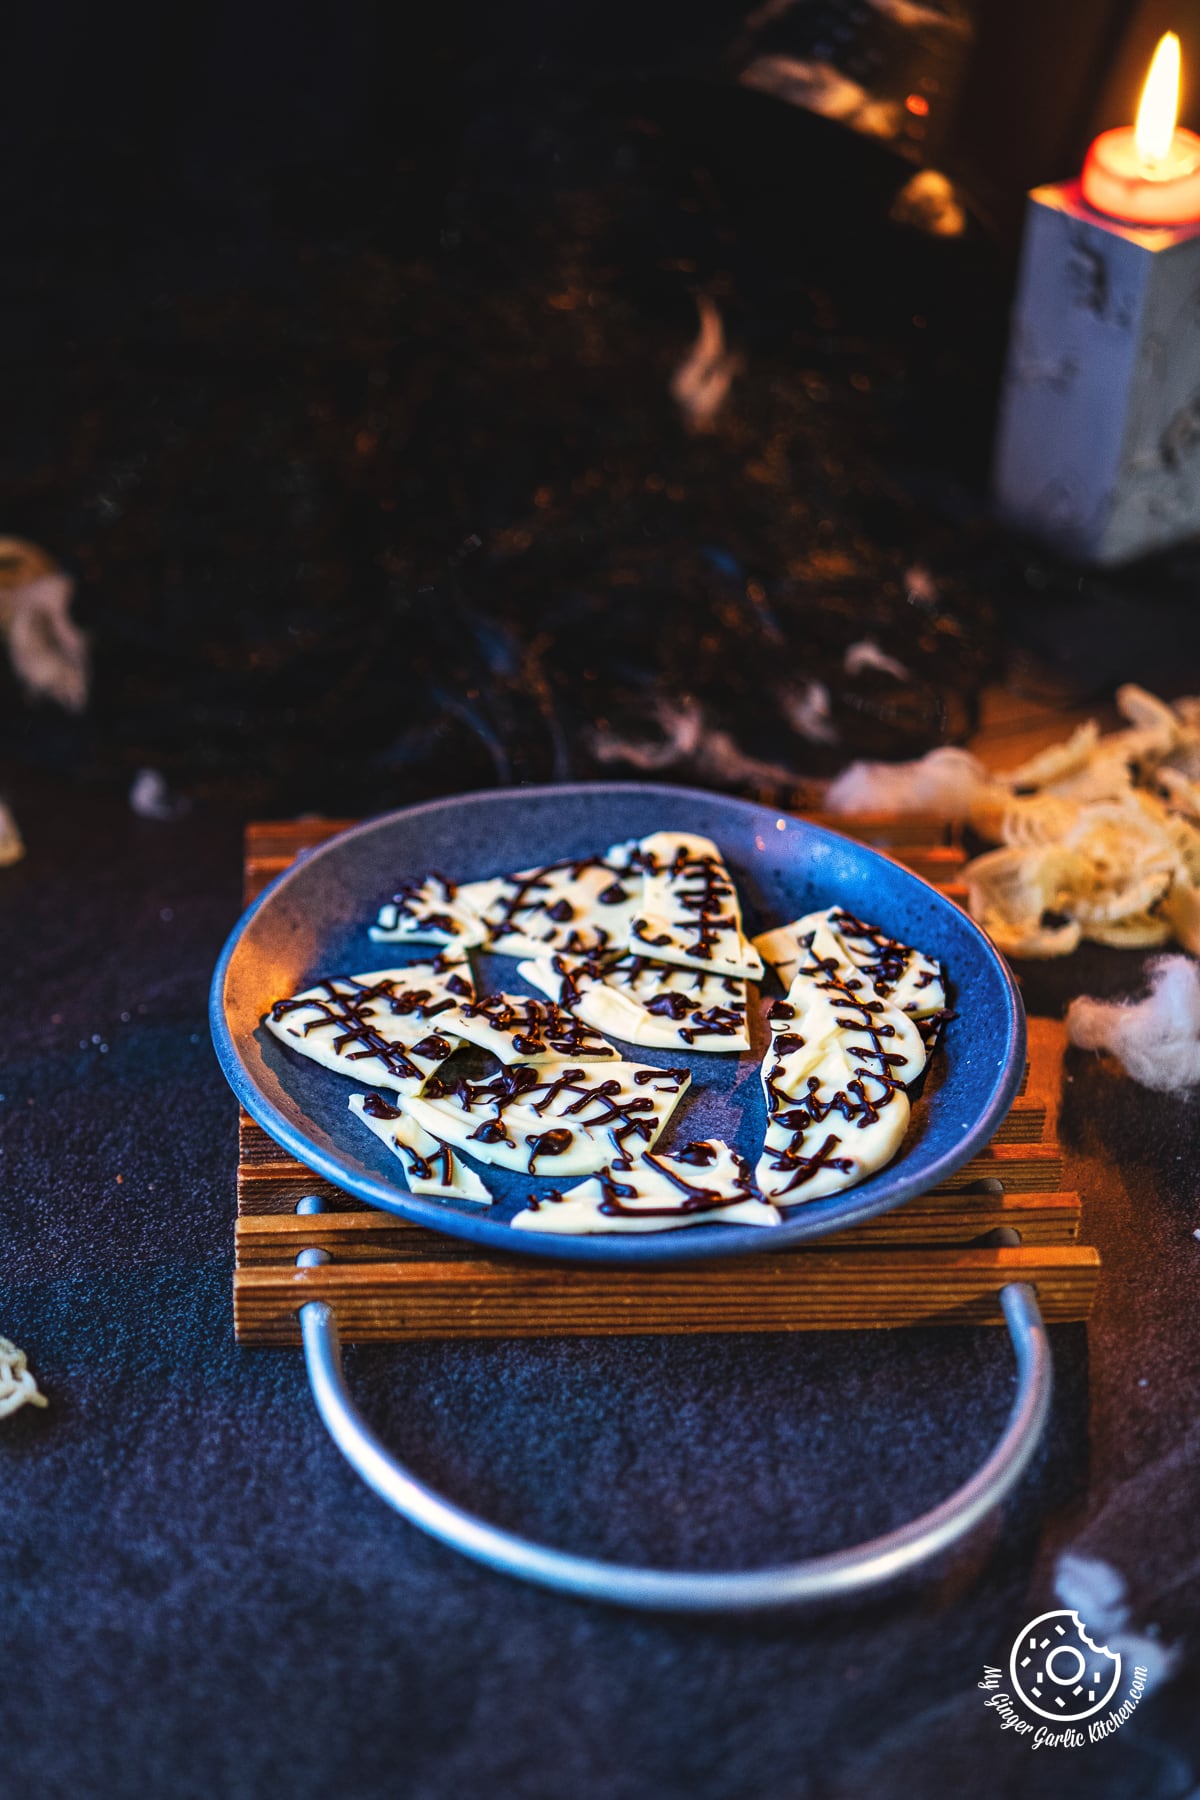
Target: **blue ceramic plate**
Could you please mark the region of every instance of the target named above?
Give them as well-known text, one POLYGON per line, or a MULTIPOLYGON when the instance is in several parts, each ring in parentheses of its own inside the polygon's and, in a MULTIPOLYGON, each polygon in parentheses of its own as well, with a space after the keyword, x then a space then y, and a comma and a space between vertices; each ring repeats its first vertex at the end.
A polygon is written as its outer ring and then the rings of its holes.
MULTIPOLYGON (((233 1090, 250 1115, 289 1153, 352 1195, 435 1229, 511 1252, 563 1260, 648 1265, 783 1246, 846 1228, 937 1186, 984 1145, 1004 1118, 1019 1084, 1025 1060, 1024 1012, 1005 964, 966 915, 913 874, 834 833, 737 799, 665 785, 605 783, 486 792, 420 805, 355 826, 302 858, 268 887, 231 935, 214 974, 209 1015, 218 1056, 233 1090), (853 1190, 793 1208, 778 1229, 710 1224, 657 1234, 566 1237, 512 1231, 509 1221, 529 1193, 553 1185, 489 1166, 481 1172, 498 1203, 489 1208, 413 1196, 404 1189, 401 1162, 347 1110, 354 1083, 291 1052, 260 1024, 270 1004, 328 974, 358 974, 435 954, 433 946, 372 945, 366 929, 399 880, 437 869, 462 882, 586 853, 663 828, 694 832, 716 840, 736 879, 750 935, 835 902, 942 960, 955 1013, 925 1081, 905 1146, 891 1165, 853 1190)), ((760 1015, 754 1020, 753 1053, 736 1057, 618 1046, 630 1060, 692 1068, 693 1084, 666 1127, 660 1147, 711 1136, 725 1138, 754 1163, 761 1147, 765 1112, 756 1066, 768 1033, 760 1015)), ((475 959, 481 991, 525 991, 513 959, 487 956, 475 959)), ((775 991, 766 978, 763 1006, 775 991)))

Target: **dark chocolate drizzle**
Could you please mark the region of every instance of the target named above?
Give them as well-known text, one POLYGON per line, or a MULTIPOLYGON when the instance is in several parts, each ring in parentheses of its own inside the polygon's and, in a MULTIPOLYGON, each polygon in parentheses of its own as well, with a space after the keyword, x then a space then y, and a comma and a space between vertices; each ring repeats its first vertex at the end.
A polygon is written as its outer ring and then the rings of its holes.
POLYGON ((615 1060, 616 1054, 600 1031, 582 1021, 560 1006, 530 998, 515 1000, 500 994, 461 1007, 462 1017, 483 1017, 493 1029, 510 1037, 519 1055, 529 1057, 551 1054, 563 1057, 590 1055, 597 1060, 615 1060))
MULTIPOLYGON (((590 1081, 584 1069, 571 1066, 546 1070, 518 1063, 479 1083, 463 1077, 432 1076, 423 1091, 430 1100, 452 1096, 467 1114, 482 1106, 496 1114, 470 1135, 482 1142, 514 1142, 503 1129, 503 1111, 517 1103, 540 1115, 569 1094, 576 1097, 560 1108, 557 1117, 574 1117, 589 1129, 606 1128, 618 1153, 626 1155, 626 1139, 652 1140, 656 1121, 654 1102, 649 1096, 620 1099, 621 1083, 616 1077, 590 1081)), ((687 1079, 687 1070, 643 1069, 634 1074, 635 1084, 674 1083, 667 1091, 676 1093, 687 1079)))
POLYGON ((423 891, 428 886, 440 888, 444 904, 452 903, 457 893, 457 886, 447 878, 436 872, 430 872, 424 881, 411 880, 401 883, 391 898, 398 915, 414 920, 420 928, 441 931, 451 938, 462 934, 462 926, 449 914, 430 910, 430 904, 423 891))
POLYGON ((771 1165, 774 1170, 791 1173, 782 1189, 774 1190, 775 1197, 788 1193, 814 1179, 823 1169, 832 1168, 845 1173, 852 1173, 855 1165, 851 1159, 836 1157, 833 1153, 840 1145, 841 1139, 831 1133, 815 1154, 806 1156, 800 1153, 797 1147, 791 1147, 780 1153, 779 1159, 771 1165))
MULTIPOLYGON (((683 945, 683 954, 702 960, 709 960, 723 931, 738 932, 739 926, 736 911, 725 911, 727 902, 735 899, 735 890, 720 859, 709 855, 693 856, 680 844, 671 863, 663 870, 676 885, 670 896, 677 910, 694 915, 695 942, 683 945)), ((647 937, 647 920, 639 919, 632 924, 632 935, 644 943, 656 948, 672 943, 671 933, 647 937)))
POLYGON ((958 1016, 955 1011, 949 1008, 942 1008, 935 1012, 913 1022, 926 1047, 927 1059, 931 1059, 939 1043, 945 1026, 958 1016))
POLYGON ((443 1188, 452 1186, 453 1163, 450 1147, 442 1144, 432 1158, 428 1159, 422 1156, 411 1146, 398 1143, 397 1148, 408 1160, 410 1177, 424 1181, 437 1181, 443 1188))
POLYGON ((792 1134, 787 1146, 776 1151, 770 1168, 789 1177, 780 1193, 787 1193, 815 1178, 823 1169, 834 1168, 849 1174, 854 1161, 833 1155, 843 1140, 831 1134, 815 1154, 806 1154, 802 1147, 806 1134, 836 1111, 850 1125, 861 1130, 877 1122, 881 1112, 906 1085, 891 1073, 906 1058, 885 1048, 885 1040, 896 1037, 896 1027, 876 1017, 886 1010, 884 1001, 858 998, 863 983, 836 972, 840 965, 831 959, 815 962, 806 974, 826 973, 826 979, 815 982, 817 989, 833 995, 833 1004, 859 1017, 835 1016, 835 1024, 869 1041, 846 1044, 847 1056, 855 1061, 856 1072, 845 1088, 822 1100, 818 1076, 809 1076, 803 1099, 788 1095, 779 1087, 782 1060, 804 1044, 798 1033, 781 1033, 774 1038, 775 1057, 771 1070, 763 1076, 769 1122, 792 1134))
POLYGON ((506 1143, 511 1147, 515 1147, 515 1140, 509 1137, 502 1121, 498 1120, 490 1120, 483 1123, 469 1134, 471 1139, 488 1144, 502 1142, 506 1143))
MULTIPOLYGON (((683 1199, 674 1205, 648 1206, 644 1205, 626 1206, 623 1201, 636 1198, 636 1187, 616 1181, 612 1167, 602 1170, 599 1176, 603 1196, 597 1209, 607 1216, 621 1216, 645 1218, 687 1215, 722 1209, 748 1199, 756 1197, 748 1167, 743 1158, 734 1153, 738 1184, 734 1194, 727 1194, 689 1181, 647 1150, 641 1158, 681 1192, 683 1199)), ((716 1150, 710 1143, 692 1143, 674 1156, 673 1160, 706 1167, 716 1160, 716 1150)))
POLYGON ((551 1129, 543 1133, 526 1135, 525 1141, 530 1147, 528 1170, 531 1175, 536 1172, 535 1165, 540 1157, 559 1157, 567 1152, 574 1140, 574 1135, 569 1129, 560 1127, 551 1129))
POLYGON ((377 1094, 373 1093, 365 1097, 363 1111, 369 1116, 378 1120, 389 1121, 399 1118, 403 1116, 402 1109, 393 1106, 377 1094))
POLYGON ((737 978, 681 968, 669 972, 692 980, 693 995, 677 989, 666 989, 647 997, 637 993, 638 984, 647 973, 655 980, 663 978, 664 966, 635 953, 621 956, 616 960, 593 956, 572 968, 560 953, 552 959, 552 967, 559 980, 558 1005, 576 1009, 584 994, 580 982, 603 983, 609 976, 622 976, 632 997, 651 1015, 671 1018, 673 1023, 690 1022, 679 1030, 680 1039, 691 1046, 700 1037, 735 1036, 745 1029, 745 1011, 737 978), (711 984, 718 984, 736 1004, 701 1008, 696 1004, 711 984))
MULTIPOLYGON (((421 1081, 426 1072, 413 1062, 404 1047, 384 1039, 372 1021, 373 1011, 386 1009, 397 1015, 413 1013, 425 1018, 423 1003, 431 997, 428 990, 396 992, 395 983, 389 978, 369 986, 345 977, 320 981, 314 985, 325 991, 325 998, 310 995, 275 1001, 268 1016, 273 1023, 279 1023, 294 1010, 316 1010, 319 1016, 306 1022, 299 1035, 304 1036, 324 1024, 341 1028, 333 1043, 334 1052, 351 1060, 376 1057, 390 1074, 402 1079, 421 1081), (345 1048, 357 1043, 358 1049, 345 1048)), ((439 1054, 450 1055, 451 1046, 443 1037, 428 1037, 423 1043, 444 1046, 444 1051, 430 1052, 417 1045, 411 1053, 433 1061, 439 1054)), ((433 1010, 441 1011, 442 1002, 433 1010)))
MULTIPOLYGON (((442 1144, 432 1158, 425 1158, 410 1145, 393 1140, 397 1151, 408 1160, 408 1173, 411 1178, 423 1181, 437 1181, 443 1188, 452 1186, 453 1165, 451 1148, 442 1144)), ((390 1121, 404 1116, 402 1110, 391 1105, 377 1094, 370 1094, 364 1099, 363 1112, 374 1119, 390 1121)))
MULTIPOLYGON (((627 870, 609 863, 604 856, 596 855, 577 859, 563 859, 506 880, 507 891, 497 897, 484 918, 489 940, 493 944, 511 934, 529 935, 537 928, 537 914, 559 926, 574 917, 574 909, 564 897, 548 907, 537 891, 549 887, 551 876, 567 871, 576 882, 586 870, 594 868, 610 871, 617 878, 627 870), (534 916, 522 922, 517 915, 527 913, 534 916)), ((593 925, 586 936, 574 929, 561 946, 571 954, 584 954, 608 946, 611 934, 602 927, 593 925)), ((559 933, 553 930, 543 940, 552 943, 558 941, 559 933)))
POLYGON ((673 1153, 673 1160, 689 1165, 708 1167, 718 1158, 715 1146, 709 1141, 691 1142, 673 1153))
MULTIPOLYGON (((839 909, 830 914, 830 925, 844 941, 854 946, 857 953, 854 960, 871 982, 877 995, 886 999, 893 988, 906 974, 914 958, 922 954, 845 910, 839 909)), ((939 976, 939 971, 934 967, 920 970, 915 986, 919 989, 927 988, 939 976)))

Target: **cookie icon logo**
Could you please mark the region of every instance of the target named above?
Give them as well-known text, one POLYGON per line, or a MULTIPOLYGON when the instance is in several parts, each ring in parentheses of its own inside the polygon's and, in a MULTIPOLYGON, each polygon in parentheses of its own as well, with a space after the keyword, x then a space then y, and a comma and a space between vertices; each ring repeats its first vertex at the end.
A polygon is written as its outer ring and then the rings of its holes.
POLYGON ((1121 1656, 1091 1642, 1077 1612, 1063 1609, 1042 1614, 1025 1626, 1014 1642, 1008 1667, 1015 1692, 1026 1707, 1043 1718, 1068 1722, 1086 1719, 1103 1709, 1113 1697, 1121 1676, 1121 1656))

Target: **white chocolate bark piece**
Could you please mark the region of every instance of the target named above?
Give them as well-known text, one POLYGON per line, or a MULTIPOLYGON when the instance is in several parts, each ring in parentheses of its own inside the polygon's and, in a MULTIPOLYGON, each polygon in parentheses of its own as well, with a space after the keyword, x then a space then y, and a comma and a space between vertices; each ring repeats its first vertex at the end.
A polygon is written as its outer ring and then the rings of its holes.
POLYGON ((576 1060, 595 1061, 619 1059, 619 1053, 592 1025, 554 1003, 521 996, 498 994, 470 1003, 460 1003, 448 1032, 494 1053, 503 1063, 540 1065, 576 1060))
POLYGON ((630 925, 629 948, 654 960, 744 979, 758 980, 764 971, 760 955, 742 931, 741 911, 734 884, 715 844, 706 838, 683 833, 659 832, 639 841, 636 856, 644 871, 641 905, 630 925))
POLYGON ((947 1005, 943 972, 938 962, 921 951, 906 945, 842 909, 834 909, 831 925, 850 958, 868 977, 877 996, 893 1007, 920 1021, 944 1010, 947 1005))
POLYGON ((771 1113, 755 1177, 764 1196, 784 1208, 824 1197, 854 1185, 887 1164, 899 1150, 908 1126, 911 1106, 903 1089, 886 1086, 835 1043, 826 1045, 821 1056, 810 1059, 806 1053, 774 1055, 764 1064, 763 1077, 771 1113))
POLYGON ((392 1106, 377 1094, 354 1094, 349 1099, 349 1109, 403 1161, 408 1188, 415 1194, 461 1199, 488 1205, 492 1204, 491 1196, 479 1176, 464 1165, 449 1146, 440 1142, 400 1108, 392 1106))
POLYGON ((906 1086, 915 1081, 924 1068, 929 1054, 917 1021, 876 997, 861 972, 843 964, 833 965, 831 960, 812 969, 802 969, 793 982, 785 1000, 772 1002, 767 1014, 776 1049, 783 1035, 799 1035, 811 1046, 838 1036, 850 1052, 881 1074, 906 1086))
MULTIPOLYGON (((784 1207, 815 1199, 856 1184, 892 1159, 902 1143, 911 1111, 905 1086, 921 1074, 927 1051, 916 1021, 873 996, 864 974, 829 956, 813 974, 800 970, 785 1000, 771 1007, 772 1044, 760 1072, 768 1111, 765 1143, 755 1174, 763 1195, 784 1207)), ((814 950, 821 951, 823 930, 814 934, 814 950)))
POLYGON ((558 1063, 545 1068, 520 1064, 503 1068, 497 1075, 481 1081, 433 1077, 420 1096, 406 1096, 404 1109, 434 1135, 459 1147, 481 1161, 535 1175, 555 1177, 592 1174, 612 1160, 653 1148, 667 1120, 690 1083, 688 1072, 621 1062, 587 1065, 558 1063))
POLYGON ((465 949, 482 943, 487 935, 486 927, 474 912, 464 904, 454 883, 441 875, 431 874, 421 880, 402 883, 391 900, 380 908, 376 924, 369 928, 369 937, 376 942, 441 943, 465 949))
POLYGON ((484 921, 486 949, 498 954, 540 958, 558 951, 575 955, 587 955, 626 945, 630 923, 641 902, 642 876, 629 870, 630 845, 617 845, 605 855, 571 859, 460 887, 457 900, 470 908, 484 921))
POLYGON ((300 994, 276 1002, 264 1018, 265 1027, 288 1046, 333 1071, 407 1094, 416 1092, 456 1048, 457 1040, 444 1035, 444 1028, 457 1012, 459 1000, 475 997, 465 959, 444 956, 403 968, 323 980, 300 994))
POLYGON ((685 1146, 673 1155, 648 1153, 632 1159, 629 1167, 622 1158, 566 1193, 531 1198, 528 1209, 516 1215, 512 1222, 515 1229, 567 1235, 605 1233, 644 1233, 712 1223, 745 1224, 771 1227, 783 1221, 777 1208, 757 1197, 746 1161, 721 1140, 706 1140, 685 1146))
POLYGON ((522 962, 518 972, 552 999, 607 1035, 637 1044, 678 1050, 735 1053, 749 1049, 746 984, 738 979, 675 965, 655 963, 630 951, 617 959, 553 957, 522 962))
POLYGON ((947 1004, 941 966, 930 957, 837 907, 808 914, 788 925, 756 937, 754 943, 765 963, 772 967, 786 988, 806 961, 810 935, 823 928, 834 936, 842 955, 866 974, 877 997, 920 1020, 942 1012, 947 1004))

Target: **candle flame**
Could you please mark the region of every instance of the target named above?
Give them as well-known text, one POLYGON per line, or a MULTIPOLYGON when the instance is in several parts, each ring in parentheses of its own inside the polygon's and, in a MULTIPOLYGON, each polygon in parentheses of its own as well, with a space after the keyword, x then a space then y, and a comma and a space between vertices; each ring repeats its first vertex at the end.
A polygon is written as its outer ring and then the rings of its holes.
POLYGON ((1178 106, 1180 79, 1180 40, 1174 32, 1167 32, 1160 39, 1149 69, 1138 110, 1134 133, 1137 151, 1142 161, 1151 164, 1161 162, 1168 154, 1175 128, 1178 106))

